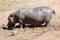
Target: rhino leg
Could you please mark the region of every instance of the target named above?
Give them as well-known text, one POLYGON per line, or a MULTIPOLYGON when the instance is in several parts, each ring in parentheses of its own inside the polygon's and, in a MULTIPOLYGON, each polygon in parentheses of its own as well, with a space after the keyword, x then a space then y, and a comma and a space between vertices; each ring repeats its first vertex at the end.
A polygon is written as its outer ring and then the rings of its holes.
POLYGON ((45 25, 45 27, 49 27, 50 26, 50 22, 48 20, 45 25))
POLYGON ((23 28, 25 28, 25 24, 21 24, 23 25, 23 28))
POLYGON ((22 20, 19 20, 19 24, 21 28, 25 28, 25 24, 23 24, 22 20))

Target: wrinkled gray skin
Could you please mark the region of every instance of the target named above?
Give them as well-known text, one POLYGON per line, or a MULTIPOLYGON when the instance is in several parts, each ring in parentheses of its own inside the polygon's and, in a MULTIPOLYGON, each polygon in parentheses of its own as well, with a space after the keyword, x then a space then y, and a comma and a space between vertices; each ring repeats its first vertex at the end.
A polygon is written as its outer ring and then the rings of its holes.
POLYGON ((7 28, 15 27, 13 26, 17 23, 20 23, 21 28, 22 27, 26 24, 37 25, 43 25, 41 24, 46 23, 45 26, 48 26, 50 22, 50 21, 52 18, 52 14, 55 14, 55 11, 52 9, 46 6, 41 6, 43 7, 30 8, 22 8, 17 10, 9 15, 8 19, 9 21, 7 26, 9 27, 7 28), (10 19, 10 17, 11 17, 11 18, 10 19), (14 21, 11 21, 12 20, 14 21))

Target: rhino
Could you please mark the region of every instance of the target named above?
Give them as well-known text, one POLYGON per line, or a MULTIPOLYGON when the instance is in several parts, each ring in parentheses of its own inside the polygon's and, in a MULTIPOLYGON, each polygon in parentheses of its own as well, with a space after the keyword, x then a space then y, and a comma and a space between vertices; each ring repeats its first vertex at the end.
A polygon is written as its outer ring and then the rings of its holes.
POLYGON ((9 29, 15 26, 16 23, 19 23, 20 27, 24 28, 25 24, 37 25, 38 26, 42 25, 44 22, 46 27, 51 24, 50 23, 50 22, 52 18, 53 13, 55 16, 55 12, 54 9, 51 8, 47 6, 40 6, 42 7, 29 8, 22 8, 18 9, 10 14, 8 17, 8 24, 7 25, 9 29))

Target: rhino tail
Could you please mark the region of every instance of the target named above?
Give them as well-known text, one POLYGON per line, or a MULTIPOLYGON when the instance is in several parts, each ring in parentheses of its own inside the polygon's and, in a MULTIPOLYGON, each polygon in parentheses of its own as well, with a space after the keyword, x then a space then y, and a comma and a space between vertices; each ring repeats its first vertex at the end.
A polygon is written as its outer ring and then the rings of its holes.
POLYGON ((53 11, 54 16, 56 14, 54 10, 53 11))

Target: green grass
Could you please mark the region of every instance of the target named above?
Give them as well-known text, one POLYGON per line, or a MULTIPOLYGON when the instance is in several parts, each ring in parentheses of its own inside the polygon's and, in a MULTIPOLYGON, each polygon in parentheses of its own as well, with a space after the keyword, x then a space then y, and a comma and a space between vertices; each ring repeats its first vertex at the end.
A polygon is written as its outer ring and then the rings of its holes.
POLYGON ((27 2, 29 2, 29 0, 17 0, 19 1, 13 0, 0 0, 0 12, 6 11, 9 10, 16 9, 20 8, 27 7, 27 2))

